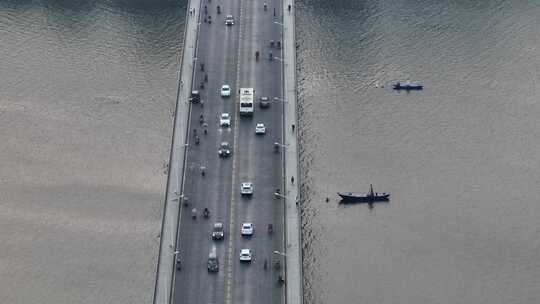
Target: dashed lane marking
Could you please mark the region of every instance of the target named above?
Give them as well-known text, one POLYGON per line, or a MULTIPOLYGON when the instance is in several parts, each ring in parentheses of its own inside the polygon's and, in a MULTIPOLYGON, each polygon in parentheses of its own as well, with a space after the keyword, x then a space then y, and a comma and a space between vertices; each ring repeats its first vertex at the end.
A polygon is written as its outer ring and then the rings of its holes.
MULTIPOLYGON (((235 218, 235 196, 236 170, 238 146, 239 122, 239 112, 238 103, 235 101, 235 111, 233 147, 233 161, 232 168, 230 209, 229 244, 227 263, 228 267, 226 277, 225 303, 230 304, 232 299, 233 262, 234 247, 235 243, 234 244, 235 218)), ((241 50, 240 45, 243 35, 243 30, 245 29, 244 22, 242 22, 243 12, 243 1, 240 1, 240 12, 239 21, 240 25, 238 43, 236 86, 238 90, 240 87, 240 66, 241 50)))

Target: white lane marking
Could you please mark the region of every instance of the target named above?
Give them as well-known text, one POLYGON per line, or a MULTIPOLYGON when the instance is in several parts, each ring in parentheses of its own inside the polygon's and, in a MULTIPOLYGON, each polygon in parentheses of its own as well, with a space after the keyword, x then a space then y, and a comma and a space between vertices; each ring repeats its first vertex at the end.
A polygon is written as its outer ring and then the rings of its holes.
MULTIPOLYGON (((235 232, 235 186, 236 178, 235 180, 238 146, 239 122, 239 107, 237 101, 234 102, 235 108, 234 132, 233 143, 234 141, 233 150, 233 161, 232 168, 230 209, 229 242, 228 258, 226 280, 225 303, 230 304, 232 299, 232 289, 233 269, 232 265, 233 261, 235 232)), ((240 45, 243 36, 244 22, 242 22, 243 12, 243 1, 240 1, 240 15, 239 17, 240 25, 238 43, 237 65, 236 88, 240 89, 240 70, 241 50, 240 45)))

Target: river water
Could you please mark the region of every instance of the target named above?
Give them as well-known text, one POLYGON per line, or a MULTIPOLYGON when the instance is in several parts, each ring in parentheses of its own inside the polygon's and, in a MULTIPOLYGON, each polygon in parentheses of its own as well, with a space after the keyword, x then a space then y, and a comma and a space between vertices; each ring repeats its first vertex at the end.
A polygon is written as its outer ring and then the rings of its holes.
POLYGON ((448 303, 540 303, 540 156, 539 54, 540 2, 520 0, 466 1, 344 0, 340 1, 302 0, 297 2, 297 32, 300 106, 304 205, 304 245, 305 297, 307 303, 448 303), (372 182, 377 191, 392 191, 390 203, 367 205, 338 205, 336 191, 366 191, 372 182), (426 89, 421 92, 395 92, 390 87, 392 82, 409 79, 423 83, 426 89))
POLYGON ((33 0, 0 0, 0 11, 0 185, 0 303, 151 303, 153 293, 166 179, 166 171, 172 132, 172 114, 176 96, 179 55, 182 43, 186 5, 183 1, 151 0, 77 0, 55 1, 33 0))
MULTIPOLYGON (((305 298, 307 303, 490 303, 540 303, 540 183, 538 78, 540 3, 532 0, 440 1, 417 0, 302 0, 297 2, 298 73, 303 177, 305 298), (371 182, 378 191, 392 191, 389 204, 338 206, 336 191, 366 190, 371 182), (414 79, 426 85, 423 92, 397 93, 389 88, 393 81, 414 79)), ((0 156, 0 303, 149 303, 153 288, 174 103, 186 3, 174 0, 74 0, 68 1, 0 0, 0 138, 2 145, 0 156)))

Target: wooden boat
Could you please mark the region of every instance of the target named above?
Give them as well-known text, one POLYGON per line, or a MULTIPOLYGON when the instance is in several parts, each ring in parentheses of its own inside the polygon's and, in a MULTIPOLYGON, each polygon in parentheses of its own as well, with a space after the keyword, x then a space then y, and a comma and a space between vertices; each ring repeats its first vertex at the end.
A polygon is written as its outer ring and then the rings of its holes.
POLYGON ((343 200, 347 202, 348 201, 352 202, 356 201, 369 202, 381 201, 385 201, 389 200, 390 194, 389 192, 374 192, 373 189, 372 185, 370 183, 370 192, 339 192, 337 193, 343 200))

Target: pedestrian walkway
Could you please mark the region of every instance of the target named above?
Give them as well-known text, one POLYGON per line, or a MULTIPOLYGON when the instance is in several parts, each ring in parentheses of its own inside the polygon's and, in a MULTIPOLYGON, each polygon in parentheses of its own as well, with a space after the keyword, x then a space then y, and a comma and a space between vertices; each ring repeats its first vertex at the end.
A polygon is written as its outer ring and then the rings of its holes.
POLYGON ((194 58, 196 58, 196 47, 199 15, 197 14, 202 0, 190 0, 188 8, 189 17, 186 24, 184 35, 184 48, 182 52, 181 68, 179 72, 177 97, 174 122, 173 137, 169 162, 169 170, 164 211, 162 224, 159 255, 158 259, 156 283, 153 304, 169 304, 172 291, 172 286, 175 258, 177 250, 176 245, 179 216, 179 212, 183 198, 181 191, 182 187, 184 166, 186 134, 189 111, 188 99, 192 82, 194 58))
POLYGON ((285 151, 285 210, 286 236, 285 240, 286 244, 286 304, 301 304, 303 301, 303 279, 302 268, 301 211, 299 191, 298 187, 299 183, 298 157, 297 140, 297 126, 296 79, 296 58, 295 35, 295 10, 292 0, 284 0, 283 5, 283 39, 284 61, 282 62, 284 69, 284 108, 284 137, 286 146, 285 151))

